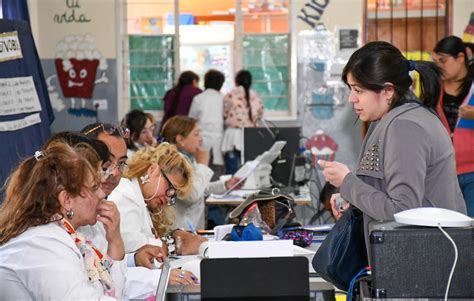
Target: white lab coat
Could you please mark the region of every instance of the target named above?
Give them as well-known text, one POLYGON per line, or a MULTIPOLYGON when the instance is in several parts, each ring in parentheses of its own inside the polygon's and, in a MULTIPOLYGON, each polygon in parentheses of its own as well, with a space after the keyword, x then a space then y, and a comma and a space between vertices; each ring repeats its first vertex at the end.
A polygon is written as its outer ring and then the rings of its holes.
POLYGON ((121 178, 119 185, 115 188, 109 196, 108 200, 113 201, 117 206, 120 213, 120 231, 124 242, 126 254, 134 252, 145 244, 149 244, 162 247, 162 242, 159 238, 155 238, 151 230, 153 226, 149 212, 147 208, 137 179, 135 178, 130 180, 126 178, 121 178))
MULTIPOLYGON (((20 235, 0 246, 0 300, 113 300, 115 299, 104 295, 103 287, 99 282, 91 283, 88 278, 81 253, 75 244, 72 238, 65 230, 55 223, 32 227, 20 235)), ((115 287, 116 296, 121 299, 124 287, 126 267, 125 261, 115 261, 111 269, 111 274, 115 287)))
POLYGON ((176 217, 173 227, 176 228, 181 228, 191 230, 188 224, 188 220, 192 224, 195 229, 204 229, 205 225, 205 197, 211 193, 218 194, 223 194, 226 190, 224 182, 220 181, 210 182, 213 175, 213 171, 208 166, 197 163, 192 163, 194 168, 192 190, 189 196, 185 199, 178 199, 174 206, 176 217))
POLYGON ((224 132, 223 103, 224 96, 218 91, 214 89, 207 89, 203 92, 195 96, 192 102, 188 116, 197 119, 203 141, 201 146, 205 149, 212 149, 213 160, 211 163, 218 165, 223 165, 224 163, 223 156, 221 150, 222 140, 224 132))

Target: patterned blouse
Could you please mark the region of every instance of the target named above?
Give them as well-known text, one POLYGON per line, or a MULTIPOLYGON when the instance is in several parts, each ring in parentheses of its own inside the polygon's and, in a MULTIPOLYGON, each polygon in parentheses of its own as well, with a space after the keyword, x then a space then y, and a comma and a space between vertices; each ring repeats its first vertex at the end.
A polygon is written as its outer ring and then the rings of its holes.
POLYGON ((258 95, 254 92, 250 90, 250 103, 252 115, 252 121, 249 117, 249 107, 246 100, 245 95, 245 91, 242 86, 238 86, 226 95, 224 99, 224 123, 227 128, 232 128, 255 127, 258 118, 259 118, 263 115, 264 109, 261 100, 258 95))

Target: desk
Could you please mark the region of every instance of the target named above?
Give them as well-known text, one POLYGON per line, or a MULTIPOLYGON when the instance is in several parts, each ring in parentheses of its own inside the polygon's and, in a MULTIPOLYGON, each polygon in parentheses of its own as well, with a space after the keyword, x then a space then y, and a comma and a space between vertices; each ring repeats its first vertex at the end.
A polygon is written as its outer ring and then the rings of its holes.
MULTIPOLYGON (((166 297, 168 301, 177 301, 200 300, 200 286, 198 285, 188 286, 181 285, 177 286, 168 286, 166 297)), ((334 287, 330 284, 324 281, 318 281, 319 277, 310 277, 310 296, 309 300, 313 301, 317 301, 326 300, 331 301, 335 300, 335 292, 334 287)))

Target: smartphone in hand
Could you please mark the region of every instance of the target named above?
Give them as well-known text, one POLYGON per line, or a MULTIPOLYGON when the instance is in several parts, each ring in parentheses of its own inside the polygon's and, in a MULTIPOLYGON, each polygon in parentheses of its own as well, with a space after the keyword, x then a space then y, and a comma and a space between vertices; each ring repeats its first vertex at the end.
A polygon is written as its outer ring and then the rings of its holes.
POLYGON ((339 213, 343 213, 346 209, 348 202, 342 198, 340 194, 337 194, 335 198, 336 208, 336 209, 339 213))

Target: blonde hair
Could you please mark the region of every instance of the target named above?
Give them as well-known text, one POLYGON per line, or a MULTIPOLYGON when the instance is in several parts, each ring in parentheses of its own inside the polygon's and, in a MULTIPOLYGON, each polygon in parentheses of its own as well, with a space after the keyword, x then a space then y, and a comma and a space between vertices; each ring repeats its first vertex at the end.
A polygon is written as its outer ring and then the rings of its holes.
POLYGON ((5 200, 0 209, 0 245, 21 234, 31 227, 49 223, 55 214, 60 213, 61 206, 58 197, 59 193, 64 190, 74 197, 91 188, 88 182, 91 176, 95 184, 100 184, 100 178, 98 172, 99 158, 93 149, 85 144, 81 144, 73 147, 63 142, 56 141, 49 144, 42 152, 24 160, 10 176, 5 184, 6 195, 5 200))
MULTIPOLYGON (((177 149, 174 145, 165 142, 155 147, 149 146, 140 150, 134 154, 132 158, 127 163, 129 168, 124 172, 124 177, 129 178, 138 178, 145 175, 152 164, 156 163, 164 173, 169 174, 177 173, 182 176, 183 182, 179 185, 175 186, 179 198, 184 199, 188 196, 192 188, 192 179, 193 167, 183 155, 179 153, 177 149)), ((159 236, 163 236, 174 222, 175 216, 173 209, 169 206, 165 206, 157 210, 149 208, 154 228, 159 236)))

